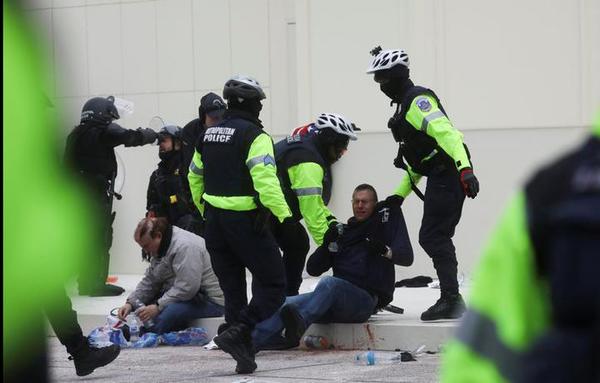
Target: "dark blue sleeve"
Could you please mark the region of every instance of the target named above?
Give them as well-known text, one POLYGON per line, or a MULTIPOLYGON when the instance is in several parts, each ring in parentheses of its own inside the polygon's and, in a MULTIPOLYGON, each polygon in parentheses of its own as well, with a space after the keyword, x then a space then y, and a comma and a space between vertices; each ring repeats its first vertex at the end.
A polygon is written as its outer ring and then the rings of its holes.
POLYGON ((384 210, 382 218, 384 222, 385 244, 391 248, 392 252, 392 262, 397 265, 406 266, 410 266, 413 262, 414 256, 402 210, 400 206, 395 206, 388 209, 387 223, 386 220, 386 214, 384 210))
POLYGON ((317 248, 313 254, 311 254, 308 260, 306 268, 309 275, 314 276, 319 276, 331 268, 333 264, 332 254, 329 251, 325 246, 321 246, 317 248))

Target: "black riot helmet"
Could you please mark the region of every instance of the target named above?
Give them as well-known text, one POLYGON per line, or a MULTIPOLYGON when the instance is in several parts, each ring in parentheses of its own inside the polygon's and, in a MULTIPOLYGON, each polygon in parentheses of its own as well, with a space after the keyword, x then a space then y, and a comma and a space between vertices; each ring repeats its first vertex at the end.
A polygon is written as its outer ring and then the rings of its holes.
POLYGON ((174 125, 164 125, 158 134, 158 137, 159 143, 162 138, 166 137, 170 137, 176 140, 183 142, 183 131, 181 127, 174 125))
POLYGON ((88 123, 92 122, 104 125, 109 125, 112 121, 120 118, 118 111, 114 103, 114 96, 109 96, 105 98, 101 97, 96 97, 92 98, 85 103, 82 109, 81 116, 81 123, 88 123))

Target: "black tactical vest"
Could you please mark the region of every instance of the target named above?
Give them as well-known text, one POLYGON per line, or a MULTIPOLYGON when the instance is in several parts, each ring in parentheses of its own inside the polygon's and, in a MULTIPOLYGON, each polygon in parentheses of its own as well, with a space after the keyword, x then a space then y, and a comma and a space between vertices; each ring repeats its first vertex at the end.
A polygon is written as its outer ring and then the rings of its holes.
POLYGON ((108 181, 117 172, 117 163, 114 148, 109 146, 103 145, 101 137, 108 126, 81 124, 74 129, 68 136, 65 152, 65 160, 75 171, 104 176, 108 181))
MULTIPOLYGON (((183 216, 195 212, 195 207, 192 203, 191 195, 185 170, 187 167, 183 165, 183 153, 177 152, 173 159, 166 161, 161 161, 157 169, 152 173, 150 180, 150 188, 154 189, 156 193, 155 198, 158 198, 160 204, 159 210, 162 214, 166 215, 171 223, 175 223, 183 216)), ((151 209, 151 206, 146 207, 151 209)))
POLYGON ((315 141, 317 137, 313 135, 305 136, 296 135, 289 136, 275 144, 275 158, 277 166, 278 175, 285 198, 288 205, 292 211, 294 218, 298 220, 302 219, 299 207, 299 203, 297 197, 291 187, 291 182, 289 178, 288 169, 301 163, 312 162, 319 164, 322 168, 324 174, 322 184, 323 182, 322 198, 326 206, 329 202, 331 197, 332 181, 330 165, 325 160, 319 151, 315 141))
POLYGON ((400 111, 396 117, 397 121, 400 121, 400 127, 398 131, 400 138, 400 148, 399 152, 413 170, 420 174, 427 176, 434 174, 438 174, 449 168, 454 167, 454 162, 450 156, 438 145, 435 139, 429 136, 425 132, 415 128, 406 119, 407 113, 414 99, 420 95, 431 95, 436 101, 441 111, 447 115, 439 99, 432 90, 418 86, 413 86, 405 95, 402 101, 400 111))
POLYGON ((197 149, 201 155, 204 166, 204 174, 205 192, 210 195, 219 196, 256 196, 250 172, 246 164, 250 146, 256 137, 263 133, 260 121, 254 118, 248 113, 232 110, 227 112, 224 120, 217 126, 207 128, 198 139, 197 149))

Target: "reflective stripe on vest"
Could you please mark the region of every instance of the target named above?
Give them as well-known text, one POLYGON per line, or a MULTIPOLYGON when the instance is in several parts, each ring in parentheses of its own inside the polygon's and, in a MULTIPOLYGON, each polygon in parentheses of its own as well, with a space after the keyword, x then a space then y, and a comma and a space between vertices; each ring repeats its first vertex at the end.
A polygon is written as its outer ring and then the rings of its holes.
POLYGON ((246 211, 253 210, 257 208, 257 206, 252 196, 216 196, 204 193, 202 198, 211 205, 217 208, 226 210, 239 211, 246 211))
POLYGON ((519 370, 520 358, 520 354, 507 347, 498 335, 497 329, 495 323, 488 317, 470 308, 465 314, 456 336, 459 341, 470 347, 473 352, 484 358, 488 359, 494 363, 501 375, 510 381, 514 381, 519 370))
POLYGON ((202 176, 204 172, 203 168, 201 168, 197 167, 193 161, 190 163, 189 170, 191 171, 195 174, 201 176, 202 176))
POLYGON ((426 133, 428 125, 434 120, 443 117, 445 117, 445 114, 441 111, 436 111, 424 117, 421 124, 421 131, 425 132, 426 133))
POLYGON ((307 188, 302 188, 294 189, 295 194, 299 197, 301 196, 318 195, 320 196, 322 192, 322 188, 316 187, 305 187, 307 188))
POLYGON ((266 165, 270 164, 274 166, 275 166, 275 161, 274 159, 271 155, 267 154, 263 155, 251 158, 252 159, 247 160, 246 164, 249 170, 250 170, 255 166, 260 164, 264 164, 266 165))

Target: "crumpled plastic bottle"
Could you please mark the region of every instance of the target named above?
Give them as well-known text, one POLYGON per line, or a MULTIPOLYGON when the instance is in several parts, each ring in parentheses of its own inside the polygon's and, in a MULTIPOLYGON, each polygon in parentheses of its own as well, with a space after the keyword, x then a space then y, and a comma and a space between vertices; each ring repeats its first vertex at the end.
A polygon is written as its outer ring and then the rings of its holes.
POLYGON ((201 346, 207 344, 209 341, 207 331, 203 328, 198 328, 192 327, 187 329, 175 332, 171 332, 167 333, 161 335, 161 343, 173 346, 182 345, 199 345, 201 346))
POLYGON ((154 347, 158 346, 159 342, 159 334, 149 332, 144 334, 139 338, 139 340, 132 344, 133 349, 134 348, 141 348, 154 347))
POLYGON ((110 346, 113 344, 110 339, 110 334, 111 332, 107 325, 102 327, 99 327, 92 330, 88 336, 88 342, 92 347, 96 348, 100 348, 110 346))

